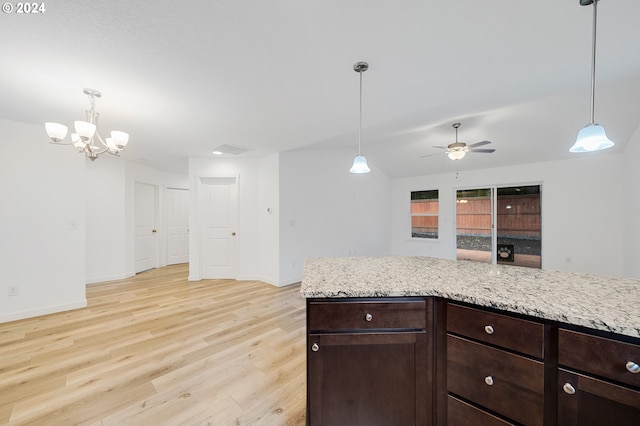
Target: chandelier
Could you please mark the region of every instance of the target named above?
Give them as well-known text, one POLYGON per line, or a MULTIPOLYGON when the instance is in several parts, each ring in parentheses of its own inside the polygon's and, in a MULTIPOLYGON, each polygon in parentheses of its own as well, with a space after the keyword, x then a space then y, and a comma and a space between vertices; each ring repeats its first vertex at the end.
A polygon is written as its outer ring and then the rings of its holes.
POLYGON ((100 91, 84 88, 83 93, 88 96, 91 108, 86 111, 87 121, 75 121, 74 124, 75 133, 70 134, 71 142, 64 141, 68 131, 67 126, 61 124, 50 122, 45 122, 45 129, 53 144, 66 145, 73 145, 79 152, 83 153, 92 161, 105 152, 114 155, 118 156, 120 152, 124 150, 128 142, 129 134, 121 131, 111 131, 111 137, 104 139, 99 134, 97 129, 99 114, 95 109, 95 99, 101 97, 100 91))

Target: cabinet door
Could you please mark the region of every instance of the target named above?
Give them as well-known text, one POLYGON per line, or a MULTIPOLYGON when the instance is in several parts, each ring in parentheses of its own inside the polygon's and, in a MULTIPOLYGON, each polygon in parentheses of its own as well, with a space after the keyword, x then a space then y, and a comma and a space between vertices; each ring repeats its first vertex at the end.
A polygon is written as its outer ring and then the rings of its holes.
POLYGON ((308 408, 308 420, 310 425, 347 425, 351 426, 400 425, 426 425, 431 423, 427 417, 432 408, 431 402, 432 394, 427 388, 428 375, 427 368, 426 333, 399 332, 393 333, 309 334, 307 352, 309 389, 308 408))
POLYGON ((628 426, 638 426, 640 422, 640 392, 635 390, 599 380, 586 376, 559 369, 558 424, 565 426, 600 426, 605 425, 628 426))

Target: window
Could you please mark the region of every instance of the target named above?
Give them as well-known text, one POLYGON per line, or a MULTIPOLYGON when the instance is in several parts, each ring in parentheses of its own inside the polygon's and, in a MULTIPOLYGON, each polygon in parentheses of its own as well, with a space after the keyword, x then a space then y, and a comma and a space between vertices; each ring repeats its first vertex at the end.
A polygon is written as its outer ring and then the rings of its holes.
POLYGON ((411 217, 411 237, 416 238, 425 238, 438 239, 438 211, 439 205, 438 190, 429 190, 425 191, 411 191, 411 203, 410 207, 411 217))
POLYGON ((456 220, 457 228, 456 237, 457 259, 471 260, 490 263, 498 263, 537 268, 541 268, 541 216, 540 201, 541 185, 530 185, 528 186, 500 187, 460 190, 456 191, 456 220))

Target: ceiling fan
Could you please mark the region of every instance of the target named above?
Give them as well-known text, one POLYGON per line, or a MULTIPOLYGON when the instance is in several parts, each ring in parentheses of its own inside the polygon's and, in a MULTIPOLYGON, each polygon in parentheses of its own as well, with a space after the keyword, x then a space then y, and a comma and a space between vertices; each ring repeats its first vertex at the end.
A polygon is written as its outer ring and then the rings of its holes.
MULTIPOLYGON (((476 148, 492 143, 489 141, 483 141, 467 145, 466 143, 458 141, 458 129, 462 123, 453 123, 452 126, 455 130, 456 138, 455 142, 445 147, 443 146, 434 146, 434 148, 447 150, 445 152, 451 160, 460 160, 465 156, 467 152, 484 153, 493 153, 496 149, 478 149, 476 148)), ((419 157, 422 158, 438 154, 430 154, 419 157)))

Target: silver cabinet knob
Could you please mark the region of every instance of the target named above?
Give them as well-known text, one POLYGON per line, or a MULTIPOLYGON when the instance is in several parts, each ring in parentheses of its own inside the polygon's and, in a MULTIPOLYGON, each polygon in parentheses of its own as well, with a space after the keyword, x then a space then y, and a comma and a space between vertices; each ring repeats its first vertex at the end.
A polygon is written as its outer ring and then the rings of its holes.
POLYGON ((626 363, 626 369, 630 372, 636 374, 640 372, 640 367, 637 363, 630 361, 626 363))
POLYGON ((576 391, 574 387, 569 383, 565 383, 563 386, 563 388, 564 392, 570 395, 576 394, 575 393, 576 391))
POLYGON ((486 376, 484 380, 487 385, 492 386, 494 382, 492 376, 486 376))
POLYGON ((490 335, 494 333, 494 328, 490 325, 486 325, 484 328, 485 332, 490 335))
POLYGON ((311 349, 313 352, 317 352, 319 349, 319 345, 316 343, 314 343, 311 348, 311 349))
POLYGON ((373 317, 372 316, 370 313, 367 313, 365 317, 365 320, 369 322, 371 321, 373 317))

